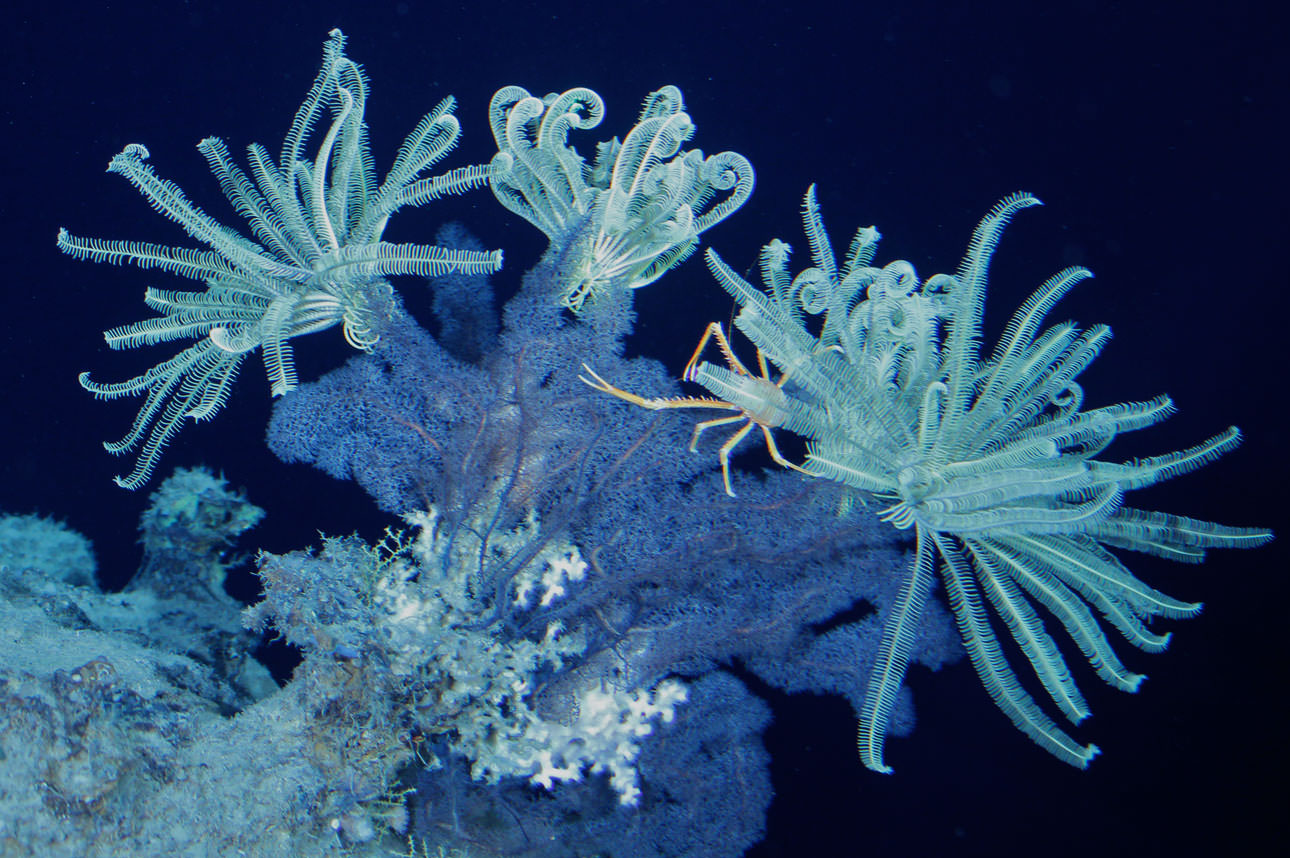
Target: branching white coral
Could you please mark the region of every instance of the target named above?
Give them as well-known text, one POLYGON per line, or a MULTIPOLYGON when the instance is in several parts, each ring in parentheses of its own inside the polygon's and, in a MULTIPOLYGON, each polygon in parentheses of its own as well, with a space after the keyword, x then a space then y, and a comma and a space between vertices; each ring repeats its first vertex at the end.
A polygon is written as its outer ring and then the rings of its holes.
POLYGON ((560 781, 580 781, 584 770, 594 774, 604 772, 610 775, 610 785, 618 795, 621 805, 636 805, 640 797, 639 777, 634 764, 641 750, 639 741, 652 733, 654 720, 671 723, 677 706, 687 699, 686 688, 676 680, 663 680, 651 692, 590 689, 579 695, 576 720, 568 725, 540 719, 532 714, 521 738, 498 747, 497 752, 476 765, 490 776, 513 774, 529 777, 532 783, 551 790, 560 781))
MULTIPOLYGON (((542 640, 499 636, 494 625, 479 622, 484 602, 478 597, 480 545, 472 536, 484 529, 480 522, 458 529, 449 528, 435 509, 406 517, 419 531, 405 554, 384 565, 371 593, 384 659, 395 674, 416 691, 418 719, 423 732, 448 736, 453 749, 472 761, 472 777, 494 783, 504 777, 521 777, 550 790, 557 782, 581 780, 584 772, 606 773, 622 804, 635 804, 641 795, 634 763, 640 752, 639 740, 651 733, 656 720, 671 721, 676 707, 686 699, 685 686, 674 680, 663 680, 653 690, 606 688, 593 678, 589 686, 575 685, 571 710, 577 715, 565 723, 543 717, 535 703, 537 673, 544 671, 559 673, 585 646, 581 634, 567 631, 559 621, 548 623, 542 640)), ((542 588, 541 607, 562 596, 566 585, 585 576, 587 565, 574 545, 555 541, 543 547, 516 577, 515 602, 526 610, 536 588, 542 588)), ((482 554, 504 565, 531 543, 540 530, 536 515, 531 515, 508 533, 496 533, 482 554)))

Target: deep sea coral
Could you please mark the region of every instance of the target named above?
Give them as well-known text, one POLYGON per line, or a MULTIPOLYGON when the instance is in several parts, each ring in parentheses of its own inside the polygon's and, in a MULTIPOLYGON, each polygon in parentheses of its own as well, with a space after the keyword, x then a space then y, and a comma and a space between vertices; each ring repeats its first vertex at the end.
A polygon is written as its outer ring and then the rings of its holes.
MULTIPOLYGON (((934 669, 968 652, 994 698, 1032 738, 1072 763, 1090 758, 1018 689, 983 611, 987 599, 1068 718, 1085 711, 1040 613, 1053 615, 1104 676, 1123 687, 1137 683, 1113 655, 1089 606, 1146 649, 1164 646, 1145 621, 1194 611, 1138 582, 1103 545, 1199 561, 1205 547, 1259 544, 1268 533, 1123 508, 1122 493, 1203 464, 1236 443, 1234 430, 1181 453, 1115 465, 1095 458, 1115 435, 1166 416, 1166 398, 1085 411, 1076 378, 1106 335, 1063 324, 1040 332, 1043 313, 1084 274, 1063 271, 1020 309, 991 357, 978 354, 986 265, 1004 222, 1032 198, 1012 196, 984 220, 958 273, 920 282, 908 262, 872 267, 877 231, 861 229, 839 265, 811 196, 805 210, 813 267, 791 276, 788 245, 772 241, 761 257, 764 293, 710 254, 709 267, 742 307, 735 325, 760 349, 756 368, 737 362, 721 326, 709 327, 730 368, 696 358, 684 374, 719 398, 717 425, 735 430, 719 461, 685 452, 700 440, 678 421, 604 397, 605 390, 659 410, 687 400, 657 361, 627 355, 634 288, 655 281, 697 248, 700 234, 738 208, 752 190, 752 167, 741 155, 681 150, 695 128, 674 86, 650 93, 635 128, 584 162, 565 135, 598 123, 604 106, 584 87, 540 99, 515 86, 498 91, 488 112, 499 151, 490 164, 421 177, 457 140, 449 101, 426 113, 378 184, 364 125, 367 82, 336 31, 277 161, 253 145, 247 174, 213 138, 200 147, 254 240, 211 220, 129 146, 111 165, 210 251, 59 236, 64 251, 97 261, 126 261, 203 281, 200 293, 149 289, 146 301, 163 315, 107 332, 110 345, 129 347, 183 338, 198 340, 174 358, 120 385, 81 382, 98 396, 145 395, 134 429, 112 451, 142 450, 123 486, 139 487, 186 416, 202 420, 220 409, 242 357, 261 349, 277 401, 267 437, 274 454, 359 484, 393 520, 384 540, 325 535, 317 548, 258 554, 261 597, 241 622, 296 649, 301 661, 279 689, 249 666, 249 640, 221 588, 232 540, 261 512, 207 472, 183 472, 162 485, 144 521, 146 564, 122 604, 41 581, 12 615, 42 635, 41 661, 0 686, 0 707, 36 701, 20 725, 57 749, 58 802, 41 836, 72 854, 375 854, 408 837, 412 854, 457 850, 504 856, 737 856, 762 836, 772 788, 762 738, 770 714, 757 689, 841 695, 860 719, 862 758, 882 771, 882 740, 915 724, 903 673, 912 661, 934 669), (542 228, 551 245, 506 302, 487 276, 501 264, 460 226, 444 227, 433 246, 381 240, 393 213, 487 181, 501 202, 542 228), (338 324, 360 354, 315 381, 297 381, 288 339, 338 324), (808 438, 806 460, 772 451, 790 469, 740 473, 727 454, 758 426, 769 445, 780 430, 808 438), (196 626, 207 609, 218 627, 192 642, 166 631, 141 638, 118 617, 146 603, 196 626), (433 334, 412 317, 387 277, 428 276, 433 334), (248 757, 264 782, 243 828, 218 830, 245 801, 248 757), (129 643, 100 660, 84 647, 130 632, 129 643), (172 823, 195 802, 210 811, 185 834, 172 823), (308 134, 325 112, 332 118, 312 158, 304 157, 308 134), (953 615, 933 597, 936 555, 953 615)), ((45 761, 26 753, 22 771, 40 772, 45 761)))

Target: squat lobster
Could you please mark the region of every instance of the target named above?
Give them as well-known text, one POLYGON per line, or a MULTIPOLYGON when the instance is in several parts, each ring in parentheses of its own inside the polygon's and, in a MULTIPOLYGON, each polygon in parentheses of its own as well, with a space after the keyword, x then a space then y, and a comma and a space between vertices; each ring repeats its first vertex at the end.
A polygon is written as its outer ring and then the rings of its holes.
POLYGON ((730 476, 730 456, 735 447, 756 427, 761 428, 770 457, 779 465, 804 473, 811 473, 782 457, 770 430, 782 425, 788 418, 783 406, 787 398, 782 389, 788 378, 787 372, 776 381, 771 380, 766 360, 761 350, 756 351, 759 375, 754 375, 734 354, 728 338, 719 322, 713 322, 707 328, 682 374, 684 381, 703 383, 703 376, 717 371, 729 376, 726 383, 738 386, 741 401, 755 405, 739 405, 712 397, 645 398, 612 385, 584 363, 582 368, 588 373, 578 378, 593 388, 638 406, 652 410, 679 408, 704 408, 740 412, 735 415, 702 421, 695 426, 689 450, 696 453, 699 438, 704 430, 718 426, 739 423, 743 424, 719 449, 725 492, 735 498, 730 476), (715 340, 729 371, 698 360, 711 339, 715 340))

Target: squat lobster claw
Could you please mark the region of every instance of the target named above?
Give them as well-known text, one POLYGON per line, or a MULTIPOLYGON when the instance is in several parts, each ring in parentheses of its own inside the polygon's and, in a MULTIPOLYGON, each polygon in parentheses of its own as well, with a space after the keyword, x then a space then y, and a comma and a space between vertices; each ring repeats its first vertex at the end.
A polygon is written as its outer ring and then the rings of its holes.
POLYGON ((593 388, 638 406, 652 410, 680 408, 704 408, 740 412, 735 415, 702 421, 695 426, 689 450, 696 453, 699 438, 704 430, 718 426, 739 423, 743 424, 719 449, 725 492, 735 498, 730 476, 730 456, 735 447, 746 438, 755 426, 761 429, 771 458, 779 465, 804 473, 811 473, 783 458, 770 431, 783 424, 785 416, 782 405, 787 398, 782 389, 789 375, 783 374, 778 381, 771 381, 765 357, 759 348, 757 355, 759 375, 754 375, 734 354, 727 336, 719 322, 709 324, 681 376, 687 381, 697 382, 711 365, 705 362, 700 364, 699 359, 709 341, 714 338, 728 368, 739 381, 740 389, 746 402, 756 403, 756 407, 747 407, 711 397, 688 397, 646 398, 621 389, 611 384, 584 363, 585 374, 578 378, 593 388))

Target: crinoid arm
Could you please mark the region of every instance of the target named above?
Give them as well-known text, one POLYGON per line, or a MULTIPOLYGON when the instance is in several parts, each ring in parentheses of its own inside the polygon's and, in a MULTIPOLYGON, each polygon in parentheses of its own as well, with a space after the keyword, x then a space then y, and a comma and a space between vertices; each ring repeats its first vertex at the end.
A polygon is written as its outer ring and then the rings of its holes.
POLYGON ((208 420, 222 407, 244 356, 260 350, 274 397, 289 392, 298 385, 290 339, 339 325, 354 348, 372 349, 395 307, 388 276, 488 273, 500 267, 502 254, 382 241, 390 215, 402 208, 479 187, 492 177, 490 166, 470 166, 429 178, 423 174, 454 147, 460 132, 449 97, 424 116, 405 140, 383 182, 376 182, 364 118, 368 84, 359 66, 345 56, 343 34, 335 29, 324 46, 322 67, 289 128, 277 163, 260 144, 248 147, 249 171, 239 167, 222 140, 209 137, 198 145, 228 200, 246 220, 253 238, 217 222, 150 166, 148 149, 133 143, 112 159, 107 170, 127 179, 159 211, 207 249, 169 247, 150 243, 77 237, 60 229, 57 247, 74 258, 151 268, 201 282, 201 291, 146 289, 145 302, 158 316, 106 331, 108 345, 120 349, 178 340, 197 340, 185 350, 130 381, 104 385, 82 374, 80 383, 99 398, 145 397, 130 433, 107 448, 117 453, 139 450, 134 470, 117 482, 133 489, 147 481, 163 448, 181 428, 184 416, 208 420), (325 112, 332 117, 312 158, 305 154, 308 139, 325 112))
POLYGON ((695 251, 700 234, 739 208, 752 192, 755 173, 745 157, 730 151, 704 157, 702 151, 681 149, 696 131, 676 86, 665 86, 647 96, 636 124, 621 142, 616 138, 598 145, 595 161, 589 164, 568 142, 569 132, 597 127, 604 115, 603 100, 591 89, 578 88, 539 99, 518 86, 507 86, 495 93, 490 108, 490 122, 498 150, 489 184, 501 203, 542 230, 564 262, 556 299, 575 313, 609 290, 632 290, 652 283, 695 251))
MULTIPOLYGON (((1058 713, 1076 725, 1090 712, 1048 627, 1056 621, 1102 679, 1120 690, 1135 691, 1143 677, 1127 669, 1114 652, 1103 625, 1112 626, 1134 646, 1149 652, 1163 650, 1170 636, 1150 629, 1152 619, 1194 617, 1202 606, 1168 596, 1137 579, 1119 555, 1129 550, 1198 563, 1210 548, 1255 548, 1273 538, 1267 529, 1238 527, 1127 507, 1125 493, 1205 466, 1240 443, 1234 427, 1188 449, 1125 463, 1097 458, 1119 434, 1159 423, 1174 411, 1168 396, 1084 410, 1078 377, 1110 339, 1109 328, 1061 323, 1043 328, 1045 316, 1074 286, 1092 276, 1084 268, 1067 268, 1047 280, 1017 309, 987 360, 979 353, 990 259, 1010 218, 1040 201, 1023 192, 1004 198, 979 223, 957 272, 920 280, 910 262, 871 264, 879 234, 872 228, 858 230, 843 261, 836 259, 812 186, 803 203, 803 219, 813 265, 794 275, 789 270, 791 247, 776 239, 761 252, 762 289, 746 281, 710 249, 707 262, 718 282, 741 306, 734 323, 781 373, 775 425, 807 439, 805 474, 842 483, 874 498, 882 520, 914 534, 916 554, 895 603, 885 608, 886 626, 859 718, 858 747, 865 766, 886 773, 882 748, 922 613, 938 575, 972 662, 990 697, 1018 728, 1044 749, 1077 768, 1086 766, 1099 749, 1075 740, 1030 696, 1010 664, 1027 662, 1058 713), (995 633, 1000 625, 1017 646, 1012 654, 995 633)), ((688 368, 686 377, 750 416, 764 401, 739 373, 702 363, 688 368)))

